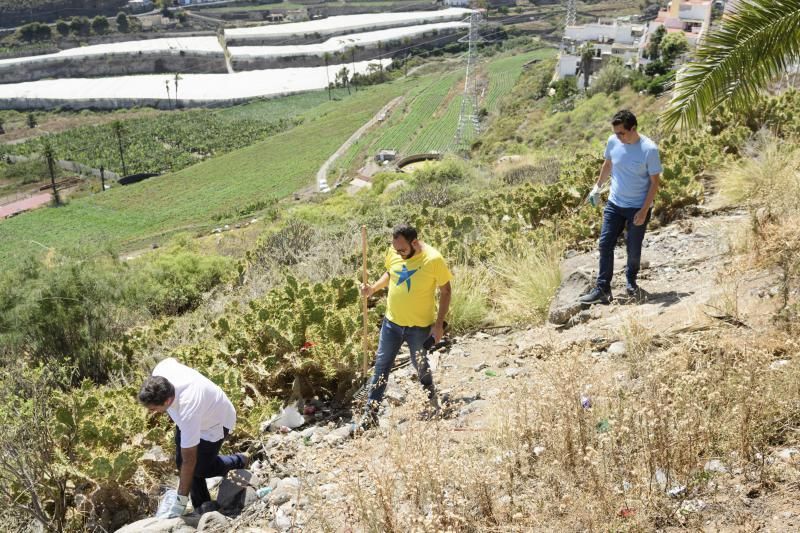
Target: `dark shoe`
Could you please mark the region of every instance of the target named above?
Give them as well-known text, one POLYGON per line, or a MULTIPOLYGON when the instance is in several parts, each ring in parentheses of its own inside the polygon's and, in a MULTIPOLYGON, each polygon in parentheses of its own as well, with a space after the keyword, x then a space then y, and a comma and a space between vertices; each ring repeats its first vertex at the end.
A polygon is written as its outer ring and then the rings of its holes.
POLYGON ((361 419, 358 424, 357 429, 361 432, 363 432, 376 427, 379 425, 379 421, 378 416, 376 411, 370 409, 363 414, 361 419))
POLYGON ((215 501, 207 501, 202 504, 198 510, 198 514, 202 515, 208 512, 212 512, 220 510, 220 505, 215 501))
POLYGON ((583 296, 579 299, 580 303, 589 305, 596 304, 609 304, 612 299, 610 291, 605 291, 598 287, 596 287, 587 294, 583 296))
POLYGON ((638 285, 632 284, 627 284, 626 287, 626 292, 627 296, 631 297, 635 297, 634 298, 638 296, 640 292, 638 285))
POLYGON ((247 469, 251 463, 251 459, 249 454, 247 453, 238 453, 237 455, 241 458, 243 466, 240 468, 244 469, 247 469))

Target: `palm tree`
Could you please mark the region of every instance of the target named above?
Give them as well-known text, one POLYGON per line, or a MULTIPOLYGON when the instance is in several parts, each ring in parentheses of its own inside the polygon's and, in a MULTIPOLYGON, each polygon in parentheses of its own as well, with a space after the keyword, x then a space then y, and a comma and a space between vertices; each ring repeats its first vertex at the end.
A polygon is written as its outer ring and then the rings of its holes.
POLYGON ((721 27, 707 35, 694 52, 694 59, 677 72, 672 101, 661 116, 666 128, 672 128, 679 124, 685 127, 697 126, 702 118, 725 103, 737 108, 746 108, 754 102, 761 91, 777 76, 786 70, 788 66, 800 62, 800 0, 785 0, 778 2, 767 0, 752 0, 741 3, 731 16, 725 19, 721 27))
POLYGON ((585 43, 580 49, 580 68, 582 72, 584 84, 583 85, 583 90, 587 91, 588 89, 593 59, 595 56, 595 51, 594 46, 590 43, 585 43))
POLYGON ((178 81, 182 79, 179 73, 176 72, 174 76, 175 96, 175 108, 177 109, 179 104, 178 99, 178 81))

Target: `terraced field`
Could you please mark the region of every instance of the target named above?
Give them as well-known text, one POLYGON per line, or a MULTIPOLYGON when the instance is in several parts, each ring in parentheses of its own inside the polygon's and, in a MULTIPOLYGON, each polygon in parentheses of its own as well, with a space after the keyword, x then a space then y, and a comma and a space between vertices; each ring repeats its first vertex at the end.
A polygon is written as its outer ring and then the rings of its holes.
MULTIPOLYGON (((406 95, 406 104, 394 111, 393 116, 351 148, 338 162, 339 168, 352 170, 354 166, 360 166, 363 159, 382 149, 393 149, 404 155, 434 151, 447 152, 455 149, 454 137, 456 132, 463 88, 464 72, 461 68, 442 73, 431 82, 406 95)), ((477 105, 486 109, 490 115, 498 111, 502 97, 510 92, 522 71, 523 65, 531 61, 551 57, 556 51, 548 48, 515 55, 489 59, 478 67, 478 78, 489 80, 485 92, 477 105)), ((467 126, 464 130, 464 140, 467 144, 474 140, 474 130, 467 126)))
POLYGON ((103 193, 74 200, 64 207, 39 209, 0 222, 0 263, 7 265, 20 260, 31 251, 42 251, 42 246, 57 248, 102 243, 120 249, 132 249, 155 242, 162 242, 169 235, 184 231, 197 232, 258 211, 270 199, 283 197, 313 183, 316 170, 349 136, 391 99, 412 90, 424 80, 410 79, 371 87, 341 101, 326 102, 303 114, 303 124, 254 144, 181 170, 130 186, 116 187, 103 193))

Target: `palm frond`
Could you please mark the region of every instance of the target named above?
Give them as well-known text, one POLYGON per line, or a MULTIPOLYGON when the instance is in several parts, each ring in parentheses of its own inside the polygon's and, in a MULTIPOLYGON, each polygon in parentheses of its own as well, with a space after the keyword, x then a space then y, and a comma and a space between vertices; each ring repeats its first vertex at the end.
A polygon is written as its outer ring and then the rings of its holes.
POLYGON ((788 66, 800 62, 800 0, 744 0, 729 18, 724 19, 721 27, 707 34, 694 53, 694 58, 677 72, 672 100, 661 116, 666 129, 671 129, 680 123, 684 127, 696 127, 706 115, 725 103, 744 108, 749 107, 764 88, 777 76, 786 71, 788 66))

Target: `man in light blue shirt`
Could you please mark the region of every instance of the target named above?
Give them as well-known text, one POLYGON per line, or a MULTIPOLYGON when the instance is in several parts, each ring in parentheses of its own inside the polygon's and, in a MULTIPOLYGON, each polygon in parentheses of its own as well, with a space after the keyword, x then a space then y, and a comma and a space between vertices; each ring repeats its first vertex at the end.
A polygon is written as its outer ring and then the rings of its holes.
POLYGON ((614 249, 619 236, 626 230, 627 260, 626 271, 626 293, 633 297, 638 295, 637 277, 640 265, 642 244, 647 224, 650 218, 651 208, 659 187, 659 181, 662 170, 658 149, 655 142, 637 132, 637 120, 634 114, 627 110, 621 110, 612 118, 613 135, 609 138, 604 156, 605 160, 596 183, 589 195, 589 201, 595 206, 599 198, 599 190, 610 175, 611 183, 609 200, 603 212, 603 223, 599 245, 600 259, 596 287, 579 300, 584 304, 607 303, 612 299, 611 290, 614 262, 614 249))

